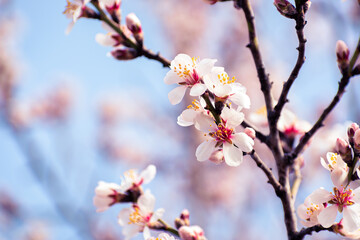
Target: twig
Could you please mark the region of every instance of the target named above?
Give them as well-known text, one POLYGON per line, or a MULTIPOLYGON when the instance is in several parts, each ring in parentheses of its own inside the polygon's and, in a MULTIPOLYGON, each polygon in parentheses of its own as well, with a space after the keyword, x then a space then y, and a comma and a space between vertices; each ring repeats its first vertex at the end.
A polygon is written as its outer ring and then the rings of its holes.
POLYGON ((294 199, 295 201, 297 193, 301 183, 302 179, 302 177, 299 164, 294 164, 293 167, 294 167, 295 179, 292 186, 291 191, 291 195, 293 200, 294 199))
POLYGON ((302 240, 306 235, 310 235, 314 232, 326 231, 333 232, 333 227, 325 228, 320 225, 316 225, 311 227, 305 228, 304 228, 295 235, 297 236, 292 239, 297 240, 302 240))
POLYGON ((360 52, 360 36, 356 47, 356 48, 352 57, 349 63, 349 74, 351 73, 355 64, 357 59, 358 59, 360 52))
POLYGON ((296 26, 295 26, 298 39, 299 43, 299 45, 297 49, 298 51, 298 56, 297 61, 287 81, 284 83, 282 91, 277 104, 274 109, 274 119, 275 123, 277 123, 281 114, 281 112, 283 108, 287 101, 288 101, 287 96, 291 87, 293 83, 296 79, 304 62, 305 62, 305 47, 306 39, 304 35, 304 31, 303 30, 306 23, 304 11, 302 6, 298 8, 300 9, 300 11, 297 15, 296 20, 296 26))
POLYGON ((163 220, 161 219, 159 219, 158 222, 161 223, 161 226, 157 228, 158 227, 151 227, 151 229, 160 230, 168 231, 169 232, 173 234, 178 237, 179 237, 179 232, 175 229, 173 228, 163 220))
POLYGON ((282 186, 280 184, 277 180, 272 171, 262 160, 255 151, 254 149, 250 154, 250 155, 260 169, 264 172, 267 177, 269 181, 268 181, 273 187, 277 196, 280 196, 283 190, 282 186))

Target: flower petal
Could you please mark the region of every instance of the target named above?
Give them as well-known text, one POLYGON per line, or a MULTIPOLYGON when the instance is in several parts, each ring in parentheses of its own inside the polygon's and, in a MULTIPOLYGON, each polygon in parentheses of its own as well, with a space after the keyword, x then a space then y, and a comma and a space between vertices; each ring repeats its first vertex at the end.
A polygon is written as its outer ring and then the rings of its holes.
POLYGON ((218 130, 215 122, 213 118, 209 116, 202 114, 200 114, 195 117, 195 128, 203 132, 207 133, 218 130))
POLYGON ((323 210, 318 216, 319 223, 324 227, 327 228, 331 226, 335 221, 337 215, 338 209, 337 205, 333 205, 324 209, 323 210))
POLYGON ((214 59, 209 59, 207 58, 202 60, 197 64, 196 69, 197 73, 201 76, 203 76, 211 72, 212 68, 213 68, 215 63, 218 60, 214 59))
POLYGON ((168 96, 169 100, 172 105, 176 105, 176 104, 180 103, 184 96, 187 88, 186 86, 181 86, 177 87, 169 92, 168 96))
POLYGON ((217 142, 213 140, 206 140, 197 147, 195 155, 196 155, 198 161, 204 161, 209 159, 212 153, 215 149, 215 146, 217 142))
POLYGON ((240 165, 242 163, 243 159, 243 153, 240 149, 236 147, 232 144, 225 142, 223 145, 223 149, 224 159, 227 165, 229 166, 236 167, 240 165))
POLYGON ((165 84, 171 85, 172 84, 178 83, 182 80, 181 79, 173 70, 169 70, 164 79, 165 84))
POLYGON ((222 111, 221 113, 221 117, 225 120, 226 120, 226 126, 230 128, 234 128, 238 126, 243 122, 244 118, 244 114, 241 112, 236 111, 236 110, 225 107, 222 111))
POLYGON ((140 173, 140 178, 143 179, 143 183, 146 184, 153 180, 156 174, 156 167, 154 165, 150 165, 140 173))
POLYGON ((348 206, 345 207, 343 211, 343 222, 344 229, 351 232, 356 230, 360 228, 360 204, 356 204, 355 202, 355 204, 348 206))
POLYGON ((198 84, 193 85, 191 89, 189 94, 192 96, 199 96, 203 94, 206 90, 207 89, 205 85, 205 84, 198 83, 198 84))
POLYGON ((308 197, 312 200, 312 202, 316 204, 320 204, 325 203, 331 200, 332 196, 332 194, 326 190, 322 188, 320 188, 316 190, 308 197))
POLYGON ((151 194, 150 190, 147 190, 146 192, 139 197, 138 202, 137 202, 139 207, 145 214, 149 213, 153 211, 155 206, 155 197, 151 194))
POLYGON ((177 119, 178 126, 179 125, 185 127, 190 126, 194 124, 195 118, 197 116, 198 112, 192 109, 185 109, 177 119))
POLYGON ((244 133, 237 133, 232 136, 232 140, 237 147, 242 151, 245 152, 249 152, 253 150, 254 142, 254 140, 244 133))

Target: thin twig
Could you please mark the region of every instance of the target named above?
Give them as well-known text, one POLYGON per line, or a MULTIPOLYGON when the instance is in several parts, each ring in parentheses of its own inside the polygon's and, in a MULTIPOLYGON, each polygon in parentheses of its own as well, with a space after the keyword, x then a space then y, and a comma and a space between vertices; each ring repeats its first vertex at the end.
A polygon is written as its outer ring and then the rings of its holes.
POLYGON ((294 199, 295 201, 297 193, 301 183, 302 179, 302 177, 299 164, 294 164, 293 167, 294 167, 295 179, 292 186, 291 191, 291 195, 293 200, 294 199))
POLYGON ((282 187, 274 175, 272 171, 262 160, 255 151, 254 149, 250 154, 250 155, 260 169, 264 172, 267 177, 269 181, 268 181, 273 187, 277 196, 280 196, 283 189, 282 187))
POLYGON ((333 232, 333 227, 325 228, 320 225, 316 225, 311 227, 301 229, 296 235, 297 236, 292 239, 297 240, 302 240, 306 235, 310 235, 314 232, 327 231, 333 232))
POLYGON ((305 47, 306 39, 304 35, 304 27, 306 23, 305 18, 303 7, 299 7, 301 11, 297 14, 296 21, 296 26, 295 26, 298 39, 299 43, 299 45, 297 49, 298 51, 298 57, 295 65, 287 81, 284 83, 282 91, 277 104, 274 109, 274 120, 276 124, 281 114, 281 112, 286 102, 288 101, 287 96, 291 87, 293 83, 296 79, 297 78, 302 66, 305 61, 305 47))

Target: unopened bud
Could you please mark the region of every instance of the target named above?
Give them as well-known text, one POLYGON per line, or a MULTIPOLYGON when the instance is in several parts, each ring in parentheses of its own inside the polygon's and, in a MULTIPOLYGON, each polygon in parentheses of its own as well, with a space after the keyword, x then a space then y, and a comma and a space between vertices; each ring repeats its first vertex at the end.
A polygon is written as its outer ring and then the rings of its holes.
POLYGON ((335 148, 336 152, 338 152, 343 160, 347 163, 351 163, 352 159, 352 155, 351 148, 347 141, 341 138, 337 138, 335 148))
POLYGON ((344 41, 340 40, 338 40, 336 44, 336 54, 337 58, 338 66, 341 71, 347 68, 349 64, 349 56, 350 52, 347 46, 344 41))
POLYGON ((185 223, 185 225, 189 226, 190 224, 189 216, 190 214, 188 210, 186 209, 184 209, 181 214, 180 216, 180 220, 181 218, 185 223))
MULTIPOLYGON (((352 139, 354 137, 355 133, 359 128, 359 125, 355 123, 352 123, 348 129, 347 132, 349 139, 352 139)), ((351 141, 350 142, 351 144, 351 141)))
POLYGON ((197 226, 184 226, 180 228, 179 231, 180 238, 183 240, 206 240, 206 238, 204 235, 204 233, 201 227, 197 226))
POLYGON ((252 128, 247 127, 247 128, 244 129, 244 133, 248 135, 250 138, 255 139, 256 137, 256 133, 254 129, 252 128))
POLYGON ((134 34, 138 34, 142 32, 142 30, 141 23, 139 19, 134 13, 131 13, 126 16, 126 24, 128 29, 134 34))
POLYGON ((293 19, 295 18, 297 14, 297 10, 296 9, 291 3, 286 0, 275 0, 274 3, 275 6, 280 13, 284 16, 288 18, 292 18, 293 19))
POLYGON ((219 164, 223 162, 224 162, 224 156, 222 150, 217 150, 213 152, 210 157, 209 160, 215 163, 215 164, 219 164))
POLYGON ((138 55, 136 50, 130 48, 126 48, 120 47, 115 49, 109 53, 107 54, 111 56, 112 56, 118 60, 130 60, 136 58, 138 55))
POLYGON ((360 153, 360 129, 356 130, 356 131, 354 135, 354 149, 355 153, 358 153, 356 154, 360 153))

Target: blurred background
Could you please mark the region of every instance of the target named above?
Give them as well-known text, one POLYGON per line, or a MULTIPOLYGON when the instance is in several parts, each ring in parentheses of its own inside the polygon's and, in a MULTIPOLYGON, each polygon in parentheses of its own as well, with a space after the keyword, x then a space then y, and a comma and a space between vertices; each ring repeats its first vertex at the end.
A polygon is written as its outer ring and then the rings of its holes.
MULTIPOLYGON (((95 43, 95 34, 104 32, 99 21, 81 18, 68 36, 64 33, 70 20, 63 15, 66 1, 44 1, 0 0, 0 239, 43 240, 47 239, 62 240, 94 239, 99 240, 123 239, 121 228, 117 223, 117 214, 125 205, 116 205, 103 213, 96 213, 92 201, 95 187, 100 180, 119 183, 124 171, 131 168, 143 169, 150 163, 157 166, 158 173, 155 179, 147 186, 157 198, 156 207, 164 207, 166 211, 164 219, 171 224, 185 207, 190 211, 190 223, 202 226, 208 239, 286 239, 282 208, 266 178, 251 159, 246 156, 241 167, 233 168, 208 161, 200 163, 195 160, 195 149, 202 140, 193 127, 183 128, 176 124, 177 117, 192 99, 187 99, 181 105, 171 106, 166 95, 174 87, 163 84, 163 79, 168 70, 162 67, 160 63, 143 58, 121 62, 105 55, 110 49, 95 43)), ((180 52, 202 58, 216 58, 221 66, 247 88, 252 101, 252 107, 244 113, 248 116, 265 105, 250 52, 245 46, 248 42, 247 28, 242 11, 236 10, 231 2, 210 5, 200 0, 123 0, 122 7, 123 18, 133 11, 142 22, 146 46, 171 60, 180 52)), ((307 14, 306 37, 306 61, 298 78, 289 94, 290 102, 285 106, 301 119, 313 123, 334 96, 341 76, 336 64, 335 45, 338 39, 344 40, 352 52, 360 34, 360 8, 357 0, 316 0, 307 14)), ((319 187, 332 187, 328 172, 320 166, 320 156, 333 149, 337 137, 345 137, 348 121, 360 122, 360 78, 353 78, 342 101, 329 117, 304 154, 303 179, 295 206, 301 204, 307 195, 319 187)), ((271 1, 253 0, 259 40, 266 68, 274 85, 275 96, 279 96, 283 82, 287 79, 296 61, 298 44, 293 22, 278 13, 271 1)), ((261 143, 257 141, 255 148, 270 167, 275 167, 274 161, 261 143)), ((335 234, 319 233, 307 239, 339 239, 335 234)), ((144 239, 140 233, 136 239, 144 239)))

